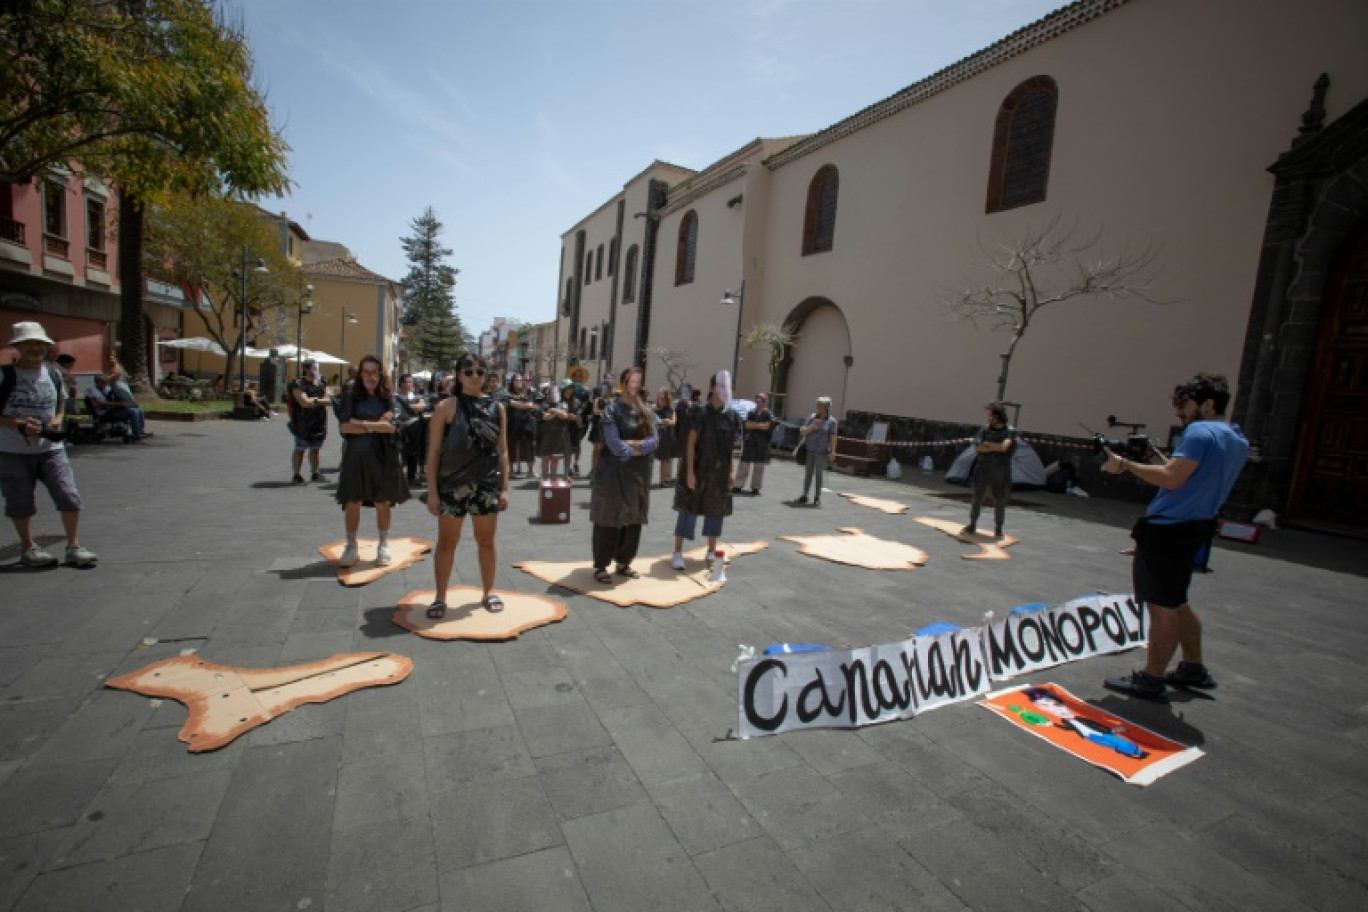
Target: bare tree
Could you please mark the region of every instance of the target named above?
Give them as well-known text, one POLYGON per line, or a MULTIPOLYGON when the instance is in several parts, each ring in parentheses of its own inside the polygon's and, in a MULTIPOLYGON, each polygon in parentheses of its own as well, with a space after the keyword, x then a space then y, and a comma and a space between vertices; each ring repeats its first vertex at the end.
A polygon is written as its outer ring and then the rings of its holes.
POLYGON ((1021 340, 1042 308, 1075 298, 1136 299, 1154 304, 1174 303, 1154 298, 1153 292, 1157 279, 1154 269, 1159 250, 1150 244, 1137 253, 1123 252, 1108 254, 1101 247, 1101 229, 1080 239, 1075 224, 1055 215, 1042 225, 1027 230, 1016 239, 990 245, 979 241, 977 247, 990 279, 980 288, 971 288, 952 296, 946 304, 958 319, 968 321, 981 329, 1009 331, 1011 340, 1001 355, 1001 367, 997 388, 997 400, 1005 400, 1011 361, 1021 340))
POLYGON ((672 390, 678 391, 687 379, 689 369, 696 366, 695 362, 687 361, 683 353, 663 347, 653 347, 646 352, 648 356, 659 360, 665 369, 667 386, 672 390))
POLYGON ((762 323, 754 326, 742 339, 748 348, 767 350, 767 359, 770 382, 770 398, 778 405, 777 399, 783 395, 775 391, 779 371, 797 337, 796 327, 792 324, 762 323))

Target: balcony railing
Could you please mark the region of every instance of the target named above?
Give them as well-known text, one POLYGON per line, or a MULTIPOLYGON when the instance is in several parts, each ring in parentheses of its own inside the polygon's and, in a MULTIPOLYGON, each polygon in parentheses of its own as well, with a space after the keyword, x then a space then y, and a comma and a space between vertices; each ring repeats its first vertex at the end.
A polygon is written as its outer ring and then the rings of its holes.
POLYGON ((25 224, 7 217, 0 217, 0 240, 23 246, 25 242, 25 224))
POLYGON ((44 238, 45 246, 44 247, 45 253, 65 259, 69 258, 69 242, 67 239, 48 234, 44 234, 44 238))
POLYGON ((104 250, 99 250, 91 248, 87 248, 86 254, 88 266, 102 270, 107 270, 107 252, 104 250))

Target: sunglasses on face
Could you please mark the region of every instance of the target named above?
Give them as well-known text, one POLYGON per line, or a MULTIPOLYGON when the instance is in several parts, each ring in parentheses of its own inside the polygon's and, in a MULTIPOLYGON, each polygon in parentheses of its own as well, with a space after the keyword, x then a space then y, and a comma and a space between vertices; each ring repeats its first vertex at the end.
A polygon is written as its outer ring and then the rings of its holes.
POLYGON ((484 377, 486 373, 485 369, 473 368, 469 368, 461 371, 462 376, 467 377, 484 377))

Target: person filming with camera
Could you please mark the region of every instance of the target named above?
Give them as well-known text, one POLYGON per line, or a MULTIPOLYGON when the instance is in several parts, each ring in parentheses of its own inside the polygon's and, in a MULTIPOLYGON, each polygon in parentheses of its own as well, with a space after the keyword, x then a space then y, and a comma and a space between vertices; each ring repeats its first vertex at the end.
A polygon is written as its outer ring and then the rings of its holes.
POLYGON ((1237 480, 1250 446, 1238 427, 1229 423, 1224 414, 1231 397, 1225 376, 1202 372, 1176 388, 1171 401, 1184 432, 1171 457, 1156 464, 1136 462, 1109 449, 1101 470, 1114 475, 1129 473, 1160 489, 1131 533, 1136 542, 1132 572, 1135 598, 1146 606, 1150 625, 1146 667, 1127 676, 1106 679, 1105 687, 1128 695, 1164 702, 1167 685, 1207 690, 1217 686, 1202 660, 1202 624, 1187 599, 1196 553, 1214 536, 1217 514, 1237 480), (1181 660, 1174 671, 1167 672, 1169 661, 1181 646, 1181 660))

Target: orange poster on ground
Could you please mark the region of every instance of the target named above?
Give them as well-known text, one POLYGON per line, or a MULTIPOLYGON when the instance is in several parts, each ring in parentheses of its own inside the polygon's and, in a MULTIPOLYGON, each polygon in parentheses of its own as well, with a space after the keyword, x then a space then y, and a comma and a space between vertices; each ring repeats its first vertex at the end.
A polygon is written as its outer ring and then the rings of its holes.
POLYGON ((1201 750, 1181 744, 1083 701, 1057 685, 1048 683, 1039 685, 1025 685, 995 692, 978 703, 1019 727, 1092 764, 1115 774, 1127 783, 1144 786, 1204 755, 1201 750))

